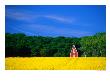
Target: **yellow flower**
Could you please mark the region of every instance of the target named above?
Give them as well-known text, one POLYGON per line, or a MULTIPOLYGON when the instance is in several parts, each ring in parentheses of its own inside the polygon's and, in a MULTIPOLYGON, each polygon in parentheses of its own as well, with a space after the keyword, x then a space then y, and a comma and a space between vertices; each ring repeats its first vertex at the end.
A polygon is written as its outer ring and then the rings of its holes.
POLYGON ((106 57, 80 57, 76 58, 64 57, 8 57, 10 58, 5 58, 5 69, 8 70, 105 70, 106 68, 106 57))

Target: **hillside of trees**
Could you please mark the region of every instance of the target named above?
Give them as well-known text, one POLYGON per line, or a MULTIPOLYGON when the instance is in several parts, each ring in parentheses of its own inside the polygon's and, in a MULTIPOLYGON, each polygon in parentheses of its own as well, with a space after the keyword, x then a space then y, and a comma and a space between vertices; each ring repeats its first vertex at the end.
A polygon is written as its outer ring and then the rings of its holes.
POLYGON ((65 37, 61 36, 57 37, 51 37, 35 36, 26 36, 25 34, 19 33, 14 34, 6 33, 5 36, 5 57, 69 57, 69 54, 71 50, 73 44, 75 45, 78 51, 80 57, 82 57, 86 55, 88 57, 105 57, 106 55, 106 33, 96 33, 96 34, 92 36, 88 36, 79 38, 73 37, 65 37))

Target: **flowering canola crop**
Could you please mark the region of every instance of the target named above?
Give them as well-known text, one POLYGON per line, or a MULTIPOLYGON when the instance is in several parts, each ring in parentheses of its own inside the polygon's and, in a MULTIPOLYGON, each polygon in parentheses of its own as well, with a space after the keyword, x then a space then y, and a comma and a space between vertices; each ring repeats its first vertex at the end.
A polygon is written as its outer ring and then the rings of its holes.
POLYGON ((64 57, 7 57, 9 58, 5 58, 5 69, 8 70, 105 70, 106 68, 106 57, 80 57, 76 58, 64 57))

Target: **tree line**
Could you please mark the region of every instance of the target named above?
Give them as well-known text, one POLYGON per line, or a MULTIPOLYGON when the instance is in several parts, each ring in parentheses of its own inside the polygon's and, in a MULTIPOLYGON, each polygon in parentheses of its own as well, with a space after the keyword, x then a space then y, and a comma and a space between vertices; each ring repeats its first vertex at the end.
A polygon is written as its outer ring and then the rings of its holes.
POLYGON ((71 50, 73 44, 74 45, 75 45, 78 51, 80 57, 86 56, 89 57, 105 57, 106 55, 106 33, 104 32, 100 32, 102 33, 96 33, 95 35, 91 36, 87 36, 79 38, 75 37, 65 37, 61 36, 57 37, 52 37, 36 36, 26 36, 25 34, 21 33, 13 33, 15 34, 7 33, 5 35, 5 57, 69 57, 69 54, 71 50))

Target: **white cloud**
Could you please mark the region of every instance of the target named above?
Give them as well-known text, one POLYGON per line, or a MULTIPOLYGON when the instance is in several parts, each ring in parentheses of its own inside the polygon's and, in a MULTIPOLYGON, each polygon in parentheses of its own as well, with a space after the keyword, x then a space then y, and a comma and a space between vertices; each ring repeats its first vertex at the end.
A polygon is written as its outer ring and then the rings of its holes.
POLYGON ((44 17, 54 20, 61 22, 68 23, 74 23, 75 19, 74 21, 73 19, 64 17, 52 15, 45 15, 44 17))
POLYGON ((34 17, 33 15, 27 15, 29 14, 15 12, 16 13, 6 13, 6 17, 12 18, 13 19, 22 21, 26 22, 24 21, 29 21, 35 18, 34 17))
POLYGON ((39 15, 39 14, 32 13, 28 14, 30 13, 21 12, 17 12, 13 11, 15 12, 11 11, 7 10, 9 11, 6 11, 6 17, 12 18, 13 19, 22 21, 27 22, 29 22, 37 19, 42 18, 53 20, 54 20, 58 22, 65 23, 74 23, 75 20, 72 18, 65 17, 63 16, 51 15, 43 14, 39 15))

